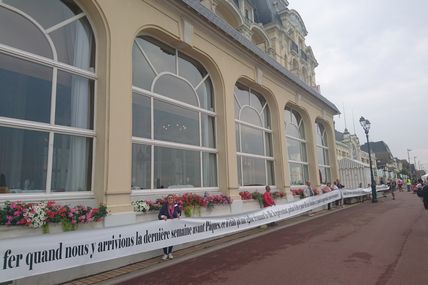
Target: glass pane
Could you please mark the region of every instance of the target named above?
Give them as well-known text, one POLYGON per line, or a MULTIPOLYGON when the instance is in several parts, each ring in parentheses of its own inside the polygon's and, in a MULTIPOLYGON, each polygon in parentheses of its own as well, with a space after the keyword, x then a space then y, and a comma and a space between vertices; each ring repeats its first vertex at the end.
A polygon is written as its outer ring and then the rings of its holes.
POLYGON ((304 185, 306 180, 308 180, 308 170, 307 165, 305 165, 294 163, 289 163, 290 179, 290 180, 291 185, 304 185))
POLYGON ((132 75, 132 84, 143 89, 147 90, 151 90, 152 82, 156 75, 143 55, 136 43, 134 42, 133 48, 132 59, 133 72, 132 75))
POLYGON ((212 153, 203 153, 203 175, 204 187, 217 187, 217 167, 216 154, 212 153))
POLYGON ((209 77, 199 86, 200 87, 196 90, 199 97, 200 105, 200 107, 210 111, 215 111, 214 100, 212 83, 209 77))
POLYGON ((178 75, 186 79, 195 87, 199 84, 207 73, 204 67, 189 57, 179 52, 178 57, 179 55, 178 62, 178 75))
POLYGON ((170 72, 176 75, 176 54, 175 50, 163 44, 152 38, 148 37, 138 38, 135 40, 141 45, 149 60, 155 68, 157 73, 166 72, 170 72))
POLYGON ((15 7, 23 11, 37 21, 41 25, 46 29, 51 27, 78 14, 82 13, 82 11, 74 2, 69 0, 62 1, 54 0, 39 0, 35 1, 21 0, 4 0, 3 2, 7 4, 15 7))
POLYGON ((245 107, 241 110, 240 119, 238 120, 244 121, 250 124, 252 124, 258 126, 262 126, 262 123, 259 115, 256 110, 249 107, 245 107))
POLYGON ((268 185, 273 185, 275 184, 274 171, 274 162, 272 161, 267 160, 266 162, 267 164, 267 170, 268 178, 267 176, 268 181, 268 185))
POLYGON ((319 169, 320 182, 323 184, 325 184, 329 182, 331 183, 330 170, 329 168, 321 167, 319 169))
POLYGON ((173 105, 155 100, 154 103, 154 133, 155 139, 194 145, 200 145, 199 128, 199 116, 197 112, 173 105))
POLYGON ((91 27, 86 17, 84 17, 50 33, 52 39, 56 48, 58 56, 58 60, 64 63, 84 69, 89 70, 94 70, 95 62, 95 42, 91 27))
POLYGON ((250 102, 251 106, 255 108, 259 113, 261 112, 264 105, 265 105, 266 101, 263 96, 253 91, 251 91, 250 96, 250 102))
POLYGON ((202 146, 207 147, 214 148, 216 147, 215 138, 215 118, 211 116, 203 114, 201 116, 202 122, 201 120, 202 130, 202 146))
POLYGON ((131 185, 132 189, 151 189, 151 146, 138 144, 132 144, 132 178, 131 185))
POLYGON ((316 144, 321 145, 323 145, 322 137, 322 133, 320 129, 320 124, 318 123, 315 124, 316 130, 316 144))
POLYGON ((169 74, 165 74, 160 77, 156 81, 153 87, 153 92, 160 94, 173 99, 199 107, 199 104, 197 99, 197 95, 192 87, 188 83, 181 79, 169 74))
POLYGON ((32 63, 5 55, 0 53, 0 116, 49 123, 50 121, 50 106, 51 96, 52 74, 52 69, 47 67, 32 63))
POLYGON ((48 133, 2 127, 0 127, 0 177, 1 187, 5 187, 3 192, 9 193, 24 193, 45 192, 46 184, 48 145, 49 136, 48 133))
POLYGON ((146 138, 151 138, 151 107, 150 98, 145 96, 133 93, 132 110, 132 135, 137 137, 146 138))
POLYGON ((264 123, 264 127, 270 129, 271 129, 271 125, 270 114, 269 108, 270 107, 266 106, 263 111, 262 116, 263 121, 264 123))
POLYGON ((244 186, 257 186, 266 185, 267 181, 266 182, 266 177, 265 160, 263 159, 252 158, 246 157, 242 157, 243 163, 243 172, 244 186))
POLYGON ((323 165, 327 164, 325 163, 323 149, 319 147, 316 148, 317 156, 318 164, 323 165))
POLYGON ((239 131, 240 126, 237 122, 235 125, 236 144, 236 148, 237 152, 241 152, 240 141, 240 129, 239 131))
POLYGON ((56 106, 55 119, 56 124, 74 127, 78 128, 93 129, 94 92, 94 81, 83 77, 60 71, 58 71, 56 106))
POLYGON ((237 99, 239 103, 241 108, 246 105, 250 105, 249 98, 249 93, 248 88, 245 87, 241 85, 237 84, 235 87, 235 96, 237 99))
POLYGON ((247 153, 262 155, 264 155, 263 135, 263 131, 242 125, 241 126, 242 150, 242 152, 247 153))
POLYGON ((0 43, 6 45, 29 52, 49 58, 53 57, 51 48, 44 34, 31 22, 22 16, 16 13, 2 7, 0 7, 0 43))
POLYGON ((329 162, 329 158, 328 151, 327 149, 323 149, 324 159, 325 163, 323 164, 327 165, 331 164, 329 162))
POLYGON ((155 188, 159 189, 164 188, 186 188, 199 187, 201 186, 200 163, 200 152, 187 150, 175 149, 160 147, 155 147, 154 165, 155 171, 154 176, 155 188))
POLYGON ((287 141, 288 156, 289 160, 306 162, 307 161, 305 144, 299 141, 292 139, 288 138, 287 141))
POLYGON ((266 149, 265 154, 267 156, 273 156, 272 141, 272 137, 270 133, 265 133, 265 145, 266 149))
POLYGON ((54 139, 53 158, 52 181, 52 192, 58 192, 91 191, 92 165, 92 139, 83 137, 55 134, 54 139))
POLYGON ((237 119, 239 119, 240 111, 240 107, 239 105, 236 97, 234 97, 234 104, 235 114, 234 118, 237 119))
POLYGON ((242 176, 241 163, 241 159, 243 159, 239 156, 237 156, 237 161, 238 177, 238 183, 241 187, 242 185, 242 176))

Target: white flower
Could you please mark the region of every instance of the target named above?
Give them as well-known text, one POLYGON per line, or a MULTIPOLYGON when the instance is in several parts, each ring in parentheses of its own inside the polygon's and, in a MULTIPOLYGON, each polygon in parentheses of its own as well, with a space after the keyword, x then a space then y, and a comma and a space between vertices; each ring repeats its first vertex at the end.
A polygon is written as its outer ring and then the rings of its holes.
POLYGON ((147 212, 150 208, 150 207, 145 201, 141 200, 137 201, 133 201, 132 204, 134 208, 134 211, 139 212, 147 212))

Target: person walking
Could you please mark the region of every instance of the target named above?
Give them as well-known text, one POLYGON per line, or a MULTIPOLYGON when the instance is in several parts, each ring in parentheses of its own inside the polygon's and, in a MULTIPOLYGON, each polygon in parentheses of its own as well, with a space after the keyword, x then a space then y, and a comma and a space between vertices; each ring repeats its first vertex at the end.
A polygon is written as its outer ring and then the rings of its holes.
POLYGON ((397 188, 397 185, 395 179, 393 179, 389 181, 389 187, 391 194, 393 198, 394 201, 395 199, 395 192, 397 188))
POLYGON ((411 192, 411 187, 412 183, 410 178, 407 178, 406 180, 406 184, 407 192, 411 192))
MULTIPOLYGON (((175 203, 175 199, 173 195, 172 194, 168 194, 166 198, 166 201, 162 206, 159 212, 158 217, 159 220, 175 219, 180 217, 181 215, 181 210, 179 206, 175 203)), ((163 253, 162 260, 173 259, 172 251, 173 247, 174 246, 171 246, 163 248, 163 253)))

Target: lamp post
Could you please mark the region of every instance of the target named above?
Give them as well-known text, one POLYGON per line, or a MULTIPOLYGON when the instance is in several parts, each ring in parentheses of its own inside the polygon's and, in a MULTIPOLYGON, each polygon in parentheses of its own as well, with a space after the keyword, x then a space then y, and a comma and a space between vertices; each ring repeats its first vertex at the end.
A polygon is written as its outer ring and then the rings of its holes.
POLYGON ((367 141, 369 158, 370 173, 371 179, 372 200, 373 204, 377 202, 377 198, 376 185, 373 174, 372 163, 371 156, 371 152, 370 147, 368 134, 370 129, 370 121, 366 119, 363 117, 361 117, 359 121, 365 132, 367 141))

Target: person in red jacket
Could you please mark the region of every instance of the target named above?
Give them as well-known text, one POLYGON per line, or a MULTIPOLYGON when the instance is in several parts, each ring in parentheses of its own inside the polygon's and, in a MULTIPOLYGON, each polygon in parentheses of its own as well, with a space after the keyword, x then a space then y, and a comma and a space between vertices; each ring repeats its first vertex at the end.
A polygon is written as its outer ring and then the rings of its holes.
POLYGON ((269 207, 275 205, 275 202, 272 197, 270 193, 271 188, 267 185, 265 188, 265 193, 263 195, 263 203, 264 207, 269 207))

